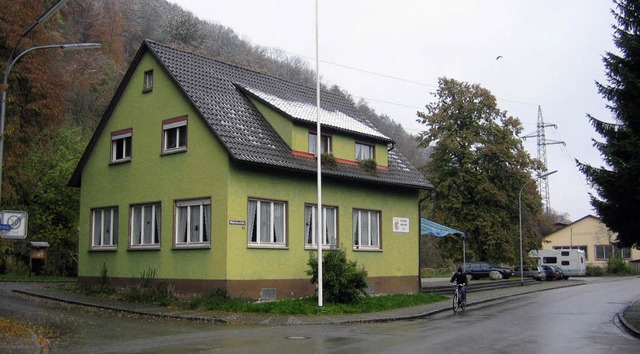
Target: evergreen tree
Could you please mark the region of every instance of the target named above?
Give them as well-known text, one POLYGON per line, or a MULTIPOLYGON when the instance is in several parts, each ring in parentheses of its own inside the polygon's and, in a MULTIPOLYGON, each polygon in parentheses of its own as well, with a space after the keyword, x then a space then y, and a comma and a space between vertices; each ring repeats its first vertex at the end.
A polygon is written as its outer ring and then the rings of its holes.
POLYGON ((591 115, 587 115, 594 129, 603 137, 605 141, 594 141, 594 145, 600 152, 607 166, 595 167, 577 161, 578 166, 595 189, 598 196, 591 195, 591 203, 602 220, 611 231, 618 233, 618 241, 622 247, 640 246, 640 151, 640 0, 613 0, 616 7, 612 12, 618 24, 614 28, 613 41, 620 50, 620 55, 608 52, 603 58, 608 85, 596 83, 599 93, 610 102, 608 106, 615 118, 615 122, 611 123, 599 120, 591 115))

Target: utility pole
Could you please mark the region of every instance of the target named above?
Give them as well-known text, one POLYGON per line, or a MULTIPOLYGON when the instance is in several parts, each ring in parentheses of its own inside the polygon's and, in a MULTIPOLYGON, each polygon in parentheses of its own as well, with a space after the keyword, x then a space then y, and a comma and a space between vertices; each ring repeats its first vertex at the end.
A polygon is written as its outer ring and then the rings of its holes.
POLYGON ((543 175, 548 171, 547 164, 547 157, 546 146, 548 145, 561 144, 566 145, 565 141, 547 140, 545 134, 545 127, 552 127, 557 129, 557 125, 544 122, 542 113, 541 106, 538 106, 538 110, 537 129, 535 134, 529 134, 522 137, 523 140, 535 137, 537 138, 537 159, 543 163, 541 168, 537 173, 537 182, 543 204, 544 211, 548 213, 550 206, 550 200, 548 182, 548 176, 543 175))

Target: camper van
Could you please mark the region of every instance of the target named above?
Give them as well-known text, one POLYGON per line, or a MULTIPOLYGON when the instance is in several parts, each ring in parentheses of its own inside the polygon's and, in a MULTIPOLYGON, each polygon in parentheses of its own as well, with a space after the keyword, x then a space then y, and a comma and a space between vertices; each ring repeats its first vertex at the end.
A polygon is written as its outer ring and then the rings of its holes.
POLYGON ((585 253, 583 250, 573 249, 562 249, 560 250, 533 250, 529 252, 529 257, 537 259, 539 265, 551 265, 560 266, 566 276, 586 276, 586 261, 585 253))

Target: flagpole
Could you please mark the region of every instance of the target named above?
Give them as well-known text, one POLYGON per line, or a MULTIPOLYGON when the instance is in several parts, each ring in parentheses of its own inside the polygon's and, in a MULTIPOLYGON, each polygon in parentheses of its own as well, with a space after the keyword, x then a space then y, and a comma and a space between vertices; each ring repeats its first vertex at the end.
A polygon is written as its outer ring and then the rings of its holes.
POLYGON ((320 108, 320 78, 319 69, 318 20, 318 4, 319 0, 315 0, 315 17, 316 28, 315 32, 316 54, 316 132, 316 151, 317 173, 317 194, 316 223, 317 227, 316 238, 316 242, 318 249, 318 307, 323 307, 323 259, 322 254, 323 236, 322 229, 323 231, 322 195, 321 152, 322 154, 321 137, 320 108))

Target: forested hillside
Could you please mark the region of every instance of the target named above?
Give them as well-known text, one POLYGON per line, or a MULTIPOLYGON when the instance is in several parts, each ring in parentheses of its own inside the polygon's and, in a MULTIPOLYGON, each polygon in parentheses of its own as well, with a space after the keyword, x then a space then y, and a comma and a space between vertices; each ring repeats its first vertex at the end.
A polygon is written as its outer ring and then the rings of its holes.
MULTIPOLYGON (((72 51, 50 50, 36 50, 27 54, 13 67, 8 81, 5 132, 1 206, 3 210, 26 210, 29 214, 28 240, 0 240, 0 272, 24 267, 27 252, 26 243, 31 240, 46 241, 51 245, 48 268, 51 273, 74 275, 76 271, 74 255, 77 245, 78 190, 66 186, 71 173, 138 47, 145 38, 153 40, 291 81, 311 86, 315 85, 315 73, 306 60, 269 48, 243 41, 231 28, 201 20, 194 14, 164 0, 71 0, 54 17, 35 27, 27 36, 21 37, 55 1, 0 0, 0 56, 4 64, 23 51, 34 46, 63 43, 102 42, 102 49, 72 51)), ((425 164, 426 151, 418 147, 416 139, 390 118, 379 115, 364 103, 353 102, 384 133, 397 141, 396 147, 419 168, 425 164)), ((325 81, 323 89, 351 98, 351 94, 325 81)))

